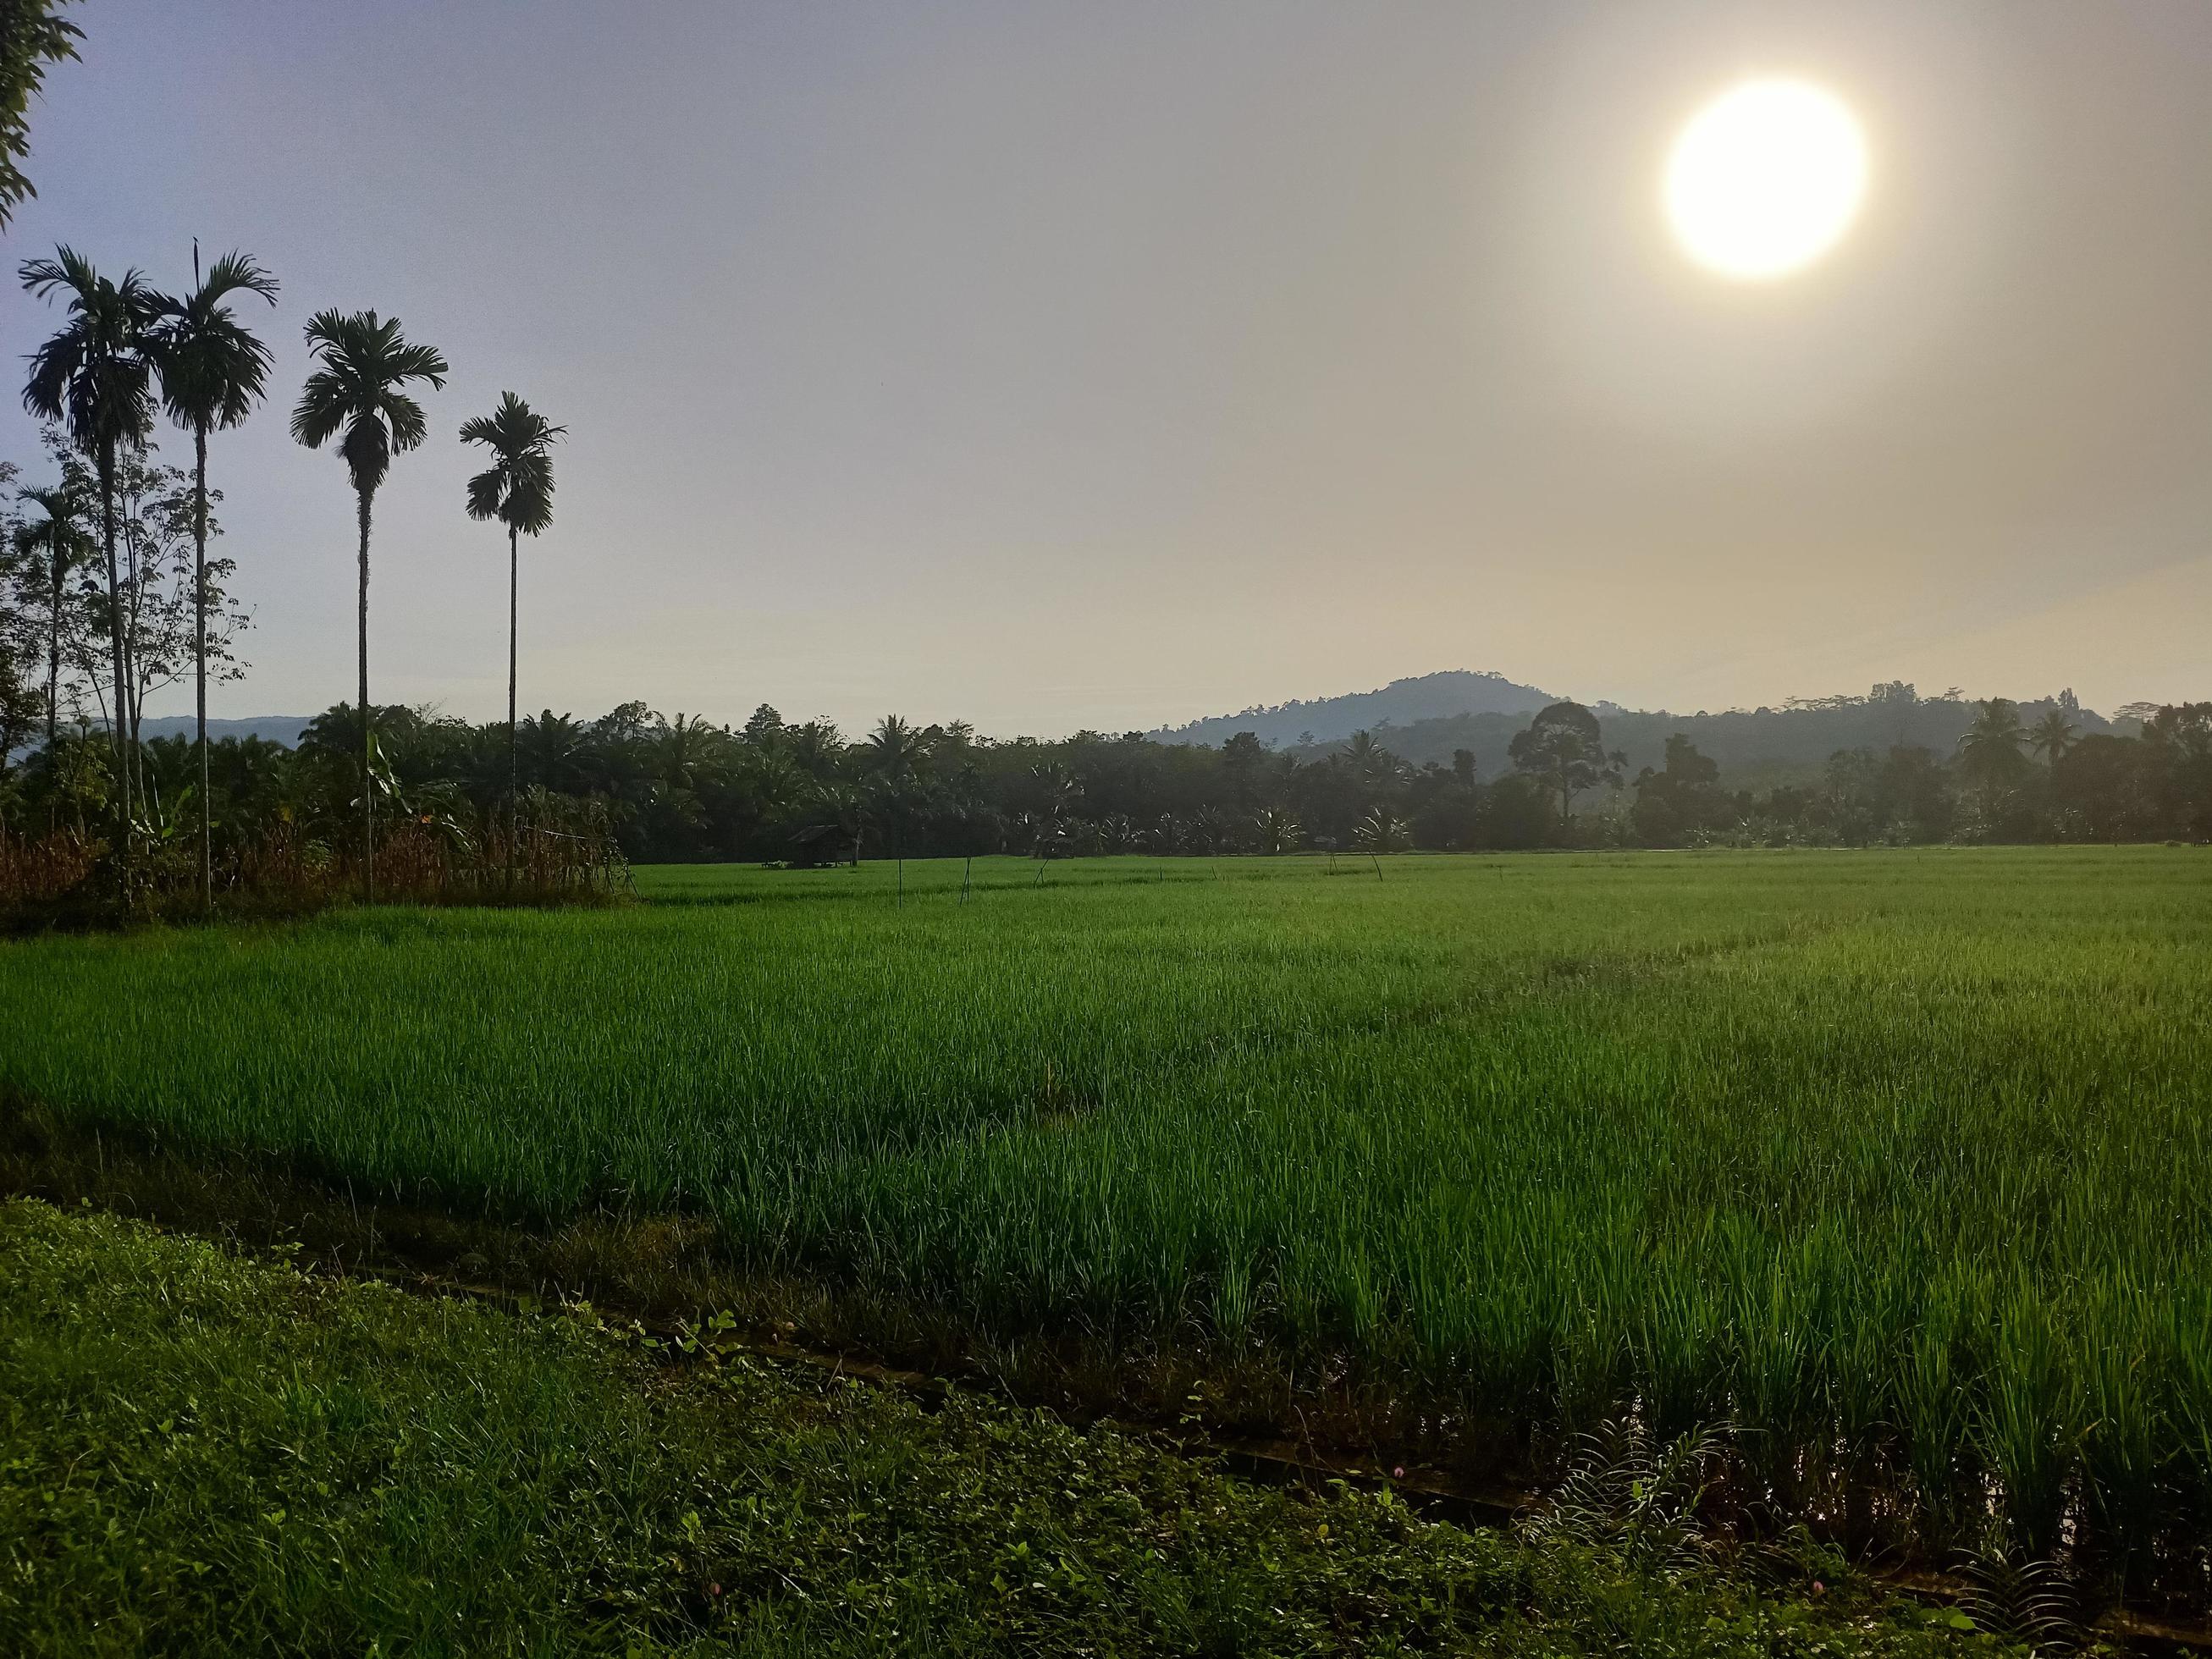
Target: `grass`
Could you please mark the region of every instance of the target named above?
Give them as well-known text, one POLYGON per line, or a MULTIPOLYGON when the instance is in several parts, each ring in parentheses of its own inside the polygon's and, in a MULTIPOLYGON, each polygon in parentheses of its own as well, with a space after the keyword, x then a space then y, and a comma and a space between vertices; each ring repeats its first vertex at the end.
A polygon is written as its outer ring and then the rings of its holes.
POLYGON ((1259 1491, 1146 1443, 954 1394, 934 1413, 886 1390, 709 1354, 675 1368, 587 1312, 522 1317, 299 1273, 96 1214, 0 1204, 0 1649, 22 1656, 172 1654, 1321 1654, 1907 1656, 2001 1651, 1956 1615, 1887 1605, 1846 1579, 1813 1606, 1804 1565, 1779 1566, 1765 1594, 1709 1571, 1666 1573, 1588 1540, 1464 1531, 1419 1520, 1386 1496, 1259 1491))
POLYGON ((1188 1345, 1419 1400, 1463 1450, 1537 1464, 1575 1428, 1632 1410, 1659 1431, 1725 1422, 1739 1455, 1733 1501, 1745 1512, 1799 1516, 1853 1543, 1977 1544, 1992 1522, 2030 1556, 2069 1548, 2105 1571, 2202 1601, 2212 1474, 2212 860, 2197 848, 2147 848, 1386 860, 1383 871, 1318 860, 1188 861, 979 862, 975 896, 960 903, 961 865, 909 863, 902 907, 890 871, 641 870, 647 906, 614 912, 348 912, 293 925, 0 945, 0 1085, 72 1119, 295 1161, 370 1192, 512 1218, 557 1221, 598 1204, 707 1217, 735 1262, 942 1312, 984 1344, 1073 1331, 1108 1354, 1188 1345))

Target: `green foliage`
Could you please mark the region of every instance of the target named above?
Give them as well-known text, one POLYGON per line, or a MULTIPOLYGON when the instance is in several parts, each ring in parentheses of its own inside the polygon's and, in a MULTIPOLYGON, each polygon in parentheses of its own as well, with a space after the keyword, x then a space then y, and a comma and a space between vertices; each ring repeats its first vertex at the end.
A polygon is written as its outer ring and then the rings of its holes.
POLYGON ((369 1191, 556 1223, 595 1203, 707 1217, 734 1262, 935 1310, 984 1341, 1078 1332, 1126 1351, 1208 1339, 1309 1371, 1337 1365, 1540 1449, 1605 1418, 1644 1412, 1660 1438, 1726 1420, 1739 1473, 1768 1511, 1834 1512, 1842 1490, 1882 1489, 1924 1545, 1973 1547, 1989 1506, 2031 1553, 2068 1534, 2120 1553, 2212 1516, 2212 1139, 2206 1137, 2212 866, 2196 848, 1401 859, 1384 882, 1328 880, 1322 860, 1072 861, 978 860, 965 904, 961 861, 908 861, 902 910, 892 872, 672 867, 640 872, 647 906, 615 913, 342 913, 295 927, 28 940, 0 946, 0 1085, 82 1121, 292 1157, 369 1191))
POLYGON ((1259 1491, 1140 1441, 953 1395, 934 1413, 883 1389, 704 1355, 672 1373, 649 1344, 581 1310, 518 1317, 363 1285, 319 1281, 108 1218, 20 1202, 0 1207, 0 1646, 13 1654, 566 1653, 1376 1653, 1913 1656, 1998 1650, 1925 1614, 1841 1594, 1818 1608, 1716 1577, 1661 1577, 1610 1549, 1423 1523, 1387 1496, 1259 1491))
POLYGON ((77 58, 76 42, 83 38, 82 30, 60 15, 70 0, 0 0, 0 231, 7 228, 14 209, 37 192, 18 165, 29 153, 28 125, 31 104, 40 94, 47 68, 77 58))

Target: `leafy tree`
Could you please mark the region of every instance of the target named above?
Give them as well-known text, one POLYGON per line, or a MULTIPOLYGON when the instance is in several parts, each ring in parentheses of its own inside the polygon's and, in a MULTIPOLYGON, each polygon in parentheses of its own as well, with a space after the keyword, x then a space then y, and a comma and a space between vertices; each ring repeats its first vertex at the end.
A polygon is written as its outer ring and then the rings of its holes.
POLYGON ((1630 818, 1638 838, 1648 846, 1675 846, 1692 834, 1716 828, 1726 818, 1730 805, 1719 789, 1717 764, 1699 752, 1687 736, 1678 733, 1667 738, 1663 769, 1643 768, 1633 783, 1638 795, 1630 818))
POLYGON ((2161 819, 2168 833, 2203 838, 2212 835, 2212 702, 2163 706, 2145 723, 2142 739, 2148 748, 2145 761, 2158 794, 2161 819))
POLYGON ((2168 757, 2154 741, 2093 732, 2068 747, 2051 766, 2051 781, 2057 828, 2061 839, 2116 843, 2154 834, 2160 828, 2162 762, 2168 757))
POLYGON ((207 447, 211 429, 238 428, 262 399, 271 355, 268 347, 231 313, 230 300, 250 292, 276 305, 278 283, 248 256, 234 252, 218 258, 202 277, 195 244, 195 286, 182 298, 160 297, 150 344, 165 404, 172 418, 193 436, 194 647, 197 744, 200 760, 201 869, 204 902, 213 904, 212 842, 207 753, 208 613, 209 610, 207 447))
POLYGON ((492 415, 471 418, 459 428, 462 441, 485 446, 493 454, 493 464, 468 480, 467 512, 479 520, 498 520, 508 529, 510 545, 510 622, 508 732, 510 794, 520 793, 516 712, 519 620, 519 534, 538 536, 551 525, 554 480, 550 446, 566 429, 550 422, 510 391, 506 392, 492 415))
POLYGON ((124 608, 117 552, 116 476, 119 453, 141 447, 153 428, 154 409, 149 333, 159 316, 159 297, 132 269, 118 282, 101 276, 89 262, 64 245, 52 259, 27 260, 19 270, 25 290, 40 298, 68 295, 68 322, 33 353, 22 399, 30 413, 62 424, 72 445, 94 462, 100 496, 102 545, 106 554, 115 717, 112 725, 122 819, 127 827, 131 813, 131 770, 127 757, 125 640, 122 624, 124 608))
POLYGON ((1571 702, 1559 702, 1540 711, 1528 728, 1515 736, 1509 746, 1509 756, 1518 770, 1545 781, 1559 798, 1562 826, 1571 824, 1573 797, 1603 782, 1620 787, 1625 757, 1604 751, 1600 722, 1588 708, 1571 702))
MULTIPOLYGON (((419 447, 428 434, 422 407, 405 388, 418 380, 441 388, 449 366, 436 349, 407 342, 398 319, 383 319, 373 310, 350 314, 326 309, 310 319, 305 334, 317 368, 311 373, 292 417, 291 434, 303 447, 319 448, 342 432, 338 447, 357 497, 359 708, 368 711, 368 628, 369 551, 374 496, 387 474, 393 454, 419 447)), ((361 759, 364 894, 374 899, 374 770, 376 724, 373 714, 362 722, 361 759)))
POLYGON ((41 90, 48 67, 78 58, 76 43, 83 38, 82 30, 59 15, 70 0, 0 0, 0 231, 8 228, 14 209, 37 193, 18 164, 28 155, 28 121, 30 105, 41 90))

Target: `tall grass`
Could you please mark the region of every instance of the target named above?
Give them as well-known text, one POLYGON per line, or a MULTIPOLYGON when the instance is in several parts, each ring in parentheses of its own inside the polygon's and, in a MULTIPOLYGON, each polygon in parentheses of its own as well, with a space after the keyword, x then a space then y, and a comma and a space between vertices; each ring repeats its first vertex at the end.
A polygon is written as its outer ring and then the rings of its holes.
POLYGON ((1727 1419, 1764 1503, 1816 1510, 1879 1473, 1928 1540, 1959 1542, 1995 1521, 2032 1552, 2093 1535, 2127 1553, 2212 1510, 2212 858, 2189 848, 1399 860, 1385 882, 1331 879, 1321 861, 1150 862, 990 863, 963 905, 960 864, 908 865, 904 908, 890 905, 890 872, 640 871, 647 907, 617 912, 356 912, 269 928, 26 941, 0 946, 0 1084, 76 1113, 225 1146, 300 1154, 369 1188, 549 1217, 605 1199, 709 1214, 738 1259, 766 1270, 805 1269, 951 1310, 994 1338, 1073 1327, 1133 1346, 1195 1323, 1220 1342, 1353 1360, 1483 1419, 1556 1435, 1633 1409, 1658 1433, 1727 1419))

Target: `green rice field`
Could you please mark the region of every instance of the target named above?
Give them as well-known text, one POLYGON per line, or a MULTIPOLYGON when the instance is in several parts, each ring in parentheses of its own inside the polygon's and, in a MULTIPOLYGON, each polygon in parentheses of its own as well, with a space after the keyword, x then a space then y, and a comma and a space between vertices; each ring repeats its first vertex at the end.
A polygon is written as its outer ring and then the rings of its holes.
POLYGON ((2212 853, 2180 847, 1504 857, 1238 860, 980 860, 964 902, 959 862, 885 865, 811 873, 699 866, 639 871, 643 904, 613 910, 340 912, 301 923, 0 944, 0 1087, 73 1120, 291 1159, 374 1193, 555 1221, 591 1205, 700 1214, 745 1268, 814 1276, 955 1317, 981 1342, 1070 1331, 1128 1353, 1170 1343, 1352 1370, 1523 1441, 1631 1413, 1663 1429, 1725 1423, 1754 1484, 1784 1509, 1816 1510, 1839 1489, 1869 1491, 1932 1539, 1997 1526, 2026 1549, 2160 1550, 2212 1518, 2212 853))

